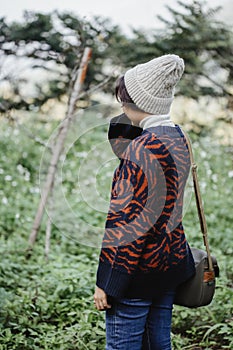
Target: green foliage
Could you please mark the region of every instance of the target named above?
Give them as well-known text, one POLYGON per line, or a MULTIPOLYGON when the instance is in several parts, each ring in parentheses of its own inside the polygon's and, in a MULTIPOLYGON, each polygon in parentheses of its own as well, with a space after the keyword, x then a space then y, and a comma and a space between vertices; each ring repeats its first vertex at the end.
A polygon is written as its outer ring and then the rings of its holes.
MULTIPOLYGON (((48 262, 44 257, 43 245, 45 225, 44 222, 31 259, 27 260, 25 251, 30 230, 39 199, 38 185, 37 181, 38 167, 43 150, 43 146, 29 139, 25 134, 24 126, 26 125, 45 142, 57 123, 31 120, 17 128, 5 122, 1 124, 0 192, 3 199, 0 211, 0 228, 1 232, 0 249, 1 258, 0 269, 0 350, 30 350, 53 349, 70 350, 74 349, 85 350, 104 350, 105 334, 104 313, 97 312, 93 305, 93 297, 99 250, 78 243, 53 226, 52 231, 51 250, 48 262)), ((212 252, 217 258, 220 266, 221 274, 218 280, 215 298, 210 306, 193 310, 175 306, 174 311, 172 337, 174 350, 209 349, 233 349, 233 294, 232 233, 232 218, 230 214, 232 186, 232 148, 218 144, 218 140, 213 140, 210 135, 201 138, 191 134, 196 159, 199 166, 199 176, 205 201, 205 209, 210 236, 212 252)), ((193 200, 184 218, 184 225, 188 239, 193 246, 201 246, 201 237, 194 200, 192 196, 193 200)), ((93 145, 106 130, 103 128, 88 138, 88 134, 83 143, 79 142, 68 154, 68 160, 74 175, 76 162, 82 161, 78 157, 93 145)), ((95 220, 103 224, 104 217, 97 218, 94 210, 81 206, 79 210, 82 216, 95 224, 95 220)), ((70 176, 65 179, 64 185, 70 194, 74 179, 70 176)), ((101 182, 100 191, 108 184, 107 173, 100 173, 101 182)))
POLYGON ((111 24, 109 20, 97 17, 93 17, 91 21, 80 18, 68 12, 62 13, 55 12, 44 14, 29 11, 25 11, 23 21, 8 24, 5 18, 0 18, 0 56, 2 63, 1 72, 1 80, 9 83, 11 94, 4 98, 0 98, 0 111, 5 111, 15 109, 37 110, 53 97, 59 99, 68 92, 69 85, 73 78, 73 70, 80 62, 81 57, 85 47, 89 45, 92 49, 92 55, 91 64, 88 69, 84 85, 84 89, 88 89, 89 87, 101 82, 106 78, 106 74, 103 68, 107 57, 105 52, 110 43, 112 32, 120 35, 120 28, 111 24), (25 77, 18 69, 18 64, 15 64, 19 58, 24 58, 24 63, 32 73, 29 78, 25 77), (33 92, 30 90, 25 93, 25 84, 30 81, 35 73, 36 83, 33 83, 33 92), (6 57, 16 58, 14 64, 11 63, 11 71, 6 57))
POLYGON ((22 349, 26 350, 37 349, 102 349, 104 341, 104 319, 93 307, 93 296, 94 275, 97 259, 97 255, 95 251, 76 245, 72 243, 72 255, 69 251, 70 243, 64 241, 62 245, 54 247, 48 264, 44 259, 41 249, 34 251, 38 258, 33 257, 30 261, 26 261, 24 252, 25 242, 16 234, 10 241, 1 241, 1 252, 2 258, 0 266, 1 274, 0 284, 1 306, 1 322, 0 333, 2 349, 22 349), (12 241, 17 242, 18 248, 12 256, 12 241), (63 252, 66 246, 67 253, 63 252))
POLYGON ((159 16, 157 17, 164 27, 160 31, 156 28, 152 31, 134 30, 134 35, 129 43, 116 40, 110 49, 116 50, 116 56, 121 57, 123 64, 127 67, 131 67, 139 63, 143 63, 157 56, 170 53, 174 53, 184 58, 185 64, 185 75, 177 87, 177 91, 179 94, 197 99, 201 96, 227 96, 231 102, 232 95, 231 91, 233 70, 232 69, 233 63, 232 46, 233 40, 232 29, 224 23, 216 19, 216 16, 220 10, 220 7, 214 8, 209 8, 205 1, 194 1, 190 3, 183 1, 178 1, 174 7, 166 6, 171 15, 169 20, 159 16))
MULTIPOLYGON (((231 167, 232 169, 232 147, 219 147, 217 140, 213 140, 210 135, 200 138, 193 134, 191 137, 193 141, 193 148, 196 162, 198 166, 198 174, 202 195, 204 202, 204 207, 209 235, 210 245, 212 249, 212 254, 217 257, 221 272, 220 277, 217 281, 216 292, 214 300, 210 306, 194 310, 187 309, 176 306, 174 311, 173 326, 174 331, 178 333, 178 345, 182 335, 186 338, 186 343, 179 345, 176 349, 195 349, 195 347, 191 347, 187 339, 192 339, 191 344, 201 349, 220 349, 220 344, 222 349, 231 349, 233 342, 233 320, 232 316, 233 312, 233 264, 231 259, 233 250, 232 239, 232 233, 233 219, 231 213, 232 202, 231 195, 233 188, 231 167)), ((189 209, 184 218, 185 231, 191 245, 197 247, 202 248, 201 234, 194 197, 194 194, 189 209)), ((176 333, 173 340, 176 341, 176 333)))
POLYGON ((180 94, 197 99, 201 96, 224 96, 228 98, 228 106, 232 108, 232 95, 231 91, 233 72, 233 57, 232 46, 233 40, 232 29, 215 18, 220 8, 209 8, 204 1, 194 1, 188 4, 178 0, 174 8, 167 6, 171 16, 171 21, 159 16, 159 20, 163 22, 164 27, 161 31, 157 28, 149 31, 134 29, 131 38, 121 32, 121 28, 112 24, 110 20, 99 17, 94 17, 88 21, 78 17, 68 12, 62 13, 54 12, 46 14, 37 13, 26 11, 22 22, 13 22, 8 24, 4 18, 0 18, 0 57, 3 63, 1 80, 6 80, 9 84, 11 93, 7 97, 0 99, 0 111, 15 109, 37 110, 52 98, 61 99, 69 90, 69 84, 72 80, 74 67, 78 64, 85 46, 90 46, 93 51, 92 59, 87 72, 84 89, 95 86, 107 77, 113 77, 106 86, 102 87, 102 91, 109 92, 109 88, 120 72, 124 72, 128 68, 163 54, 174 53, 184 58, 186 66, 186 73, 178 88, 180 94), (44 80, 37 79, 33 89, 33 93, 25 94, 25 84, 29 79, 18 72, 18 64, 12 65, 12 71, 8 75, 9 67, 7 57, 18 59, 23 57, 36 77, 40 76, 46 76, 44 80))
POLYGON ((183 57, 186 63, 186 77, 181 81, 180 88, 181 94, 194 98, 205 95, 219 96, 223 95, 228 96, 232 95, 227 87, 232 85, 232 39, 233 41, 232 30, 226 24, 216 19, 216 15, 222 7, 210 8, 209 9, 205 1, 193 1, 190 5, 182 1, 177 1, 177 6, 175 9, 168 6, 167 7, 173 19, 169 22, 161 17, 159 17, 166 25, 166 30, 160 41, 161 48, 174 52, 183 57), (227 80, 223 76, 224 69, 227 75, 227 80))

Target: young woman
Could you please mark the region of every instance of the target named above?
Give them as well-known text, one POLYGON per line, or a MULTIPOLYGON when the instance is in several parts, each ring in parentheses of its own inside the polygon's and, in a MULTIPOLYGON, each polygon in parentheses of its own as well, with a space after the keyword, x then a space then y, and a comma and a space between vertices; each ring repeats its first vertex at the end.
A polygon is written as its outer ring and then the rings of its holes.
POLYGON ((157 58, 128 70, 119 80, 116 87, 116 97, 122 104, 124 114, 113 119, 110 124, 109 137, 113 149, 121 161, 114 173, 111 192, 111 198, 99 260, 94 301, 97 309, 106 311, 106 350, 150 350, 171 350, 170 335, 173 303, 176 287, 193 275, 195 271, 193 258, 186 239, 182 222, 183 197, 190 166, 190 160, 186 141, 181 129, 171 121, 169 113, 174 96, 174 90, 184 71, 184 61, 178 56, 169 54, 157 58))

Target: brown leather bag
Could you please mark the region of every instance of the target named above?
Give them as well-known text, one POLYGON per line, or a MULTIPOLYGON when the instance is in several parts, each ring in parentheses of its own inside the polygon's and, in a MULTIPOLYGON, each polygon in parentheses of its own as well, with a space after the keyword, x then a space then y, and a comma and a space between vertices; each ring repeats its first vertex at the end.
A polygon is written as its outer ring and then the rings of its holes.
POLYGON ((195 275, 177 288, 175 297, 174 304, 192 308, 204 306, 210 304, 213 298, 215 291, 215 282, 216 277, 219 277, 219 268, 215 257, 211 256, 210 251, 207 233, 207 227, 201 197, 197 174, 197 166, 194 160, 191 144, 187 135, 183 132, 185 134, 190 155, 192 175, 197 208, 205 249, 203 250, 195 248, 191 248, 195 263, 196 271, 195 275))

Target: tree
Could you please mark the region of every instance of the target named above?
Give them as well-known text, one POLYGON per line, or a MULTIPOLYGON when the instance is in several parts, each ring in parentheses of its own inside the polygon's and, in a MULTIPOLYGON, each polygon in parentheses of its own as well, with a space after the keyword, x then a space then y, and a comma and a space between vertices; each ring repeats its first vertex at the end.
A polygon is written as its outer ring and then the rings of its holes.
POLYGON ((186 65, 186 76, 181 85, 181 94, 195 98, 205 95, 218 96, 232 96, 232 92, 230 92, 230 86, 232 86, 233 80, 233 37, 231 29, 221 22, 216 19, 216 14, 220 11, 220 7, 208 9, 205 2, 199 1, 194 1, 189 5, 181 1, 177 1, 181 8, 180 12, 167 6, 173 18, 170 23, 163 18, 159 17, 166 25, 166 30, 160 41, 161 49, 170 51, 179 54, 185 59, 186 65))
MULTIPOLYGON (((52 150, 52 154, 45 183, 41 195, 41 199, 38 207, 33 226, 32 231, 29 238, 29 251, 31 250, 35 242, 45 209, 46 204, 50 196, 51 196, 54 184, 54 180, 58 162, 60 157, 63 150, 65 139, 67 135, 70 125, 74 116, 76 103, 80 95, 81 89, 84 83, 87 71, 87 67, 91 56, 91 49, 86 46, 81 62, 80 67, 75 67, 74 82, 71 84, 68 104, 66 114, 60 127, 59 130, 56 141, 52 150)), ((50 230, 51 222, 49 217, 49 229, 47 226, 48 235, 46 231, 46 253, 48 258, 48 250, 50 234, 50 230)))
POLYGON ((106 76, 104 72, 103 67, 106 58, 105 51, 111 37, 111 32, 120 33, 120 29, 111 25, 109 20, 95 17, 90 22, 79 18, 69 13, 60 14, 56 12, 44 14, 25 11, 24 15, 23 22, 14 22, 8 25, 4 17, 0 19, 0 45, 1 81, 7 81, 11 92, 4 98, 0 98, 0 111, 4 112, 13 108, 18 109, 38 109, 51 98, 60 98, 67 93, 69 82, 72 78, 73 70, 77 60, 81 58, 85 45, 92 47, 92 64, 88 72, 85 82, 84 90, 88 89, 92 86, 104 80, 106 76), (25 84, 32 79, 34 73, 36 74, 37 80, 29 94, 25 93, 25 84), (23 74, 19 74, 18 66, 23 63, 31 73, 28 78, 23 74), (12 70, 7 75, 4 66, 9 65, 7 59, 14 57, 15 61, 11 66, 12 70), (44 74, 45 78, 41 79, 44 74))
MULTIPOLYGON (((215 18, 221 7, 209 8, 205 1, 194 1, 188 4, 179 0, 174 8, 167 6, 171 19, 171 21, 158 16, 164 25, 163 31, 156 28, 150 32, 134 29, 131 38, 124 35, 119 26, 112 25, 110 20, 96 17, 89 21, 77 17, 72 14, 55 12, 48 14, 25 12, 23 23, 15 22, 8 24, 4 18, 0 19, 0 65, 4 71, 4 60, 8 59, 13 56, 16 60, 22 59, 27 62, 30 70, 38 75, 46 74, 44 80, 39 79, 35 82, 32 92, 28 95, 24 93, 26 81, 32 79, 13 71, 13 75, 1 72, 0 78, 8 81, 11 91, 4 99, 0 97, 0 111, 6 111, 12 108, 21 109, 38 109, 51 98, 61 99, 66 94, 77 57, 81 57, 85 45, 91 46, 93 54, 92 60, 85 83, 84 90, 94 86, 108 77, 113 78, 106 87, 102 87, 102 91, 113 91, 112 81, 128 68, 163 54, 174 53, 184 58, 186 66, 186 73, 180 83, 177 92, 182 95, 196 99, 202 96, 226 96, 228 100, 228 107, 233 108, 233 94, 231 88, 233 81, 233 33, 230 27, 215 18)), ((13 65, 14 70, 18 68, 17 64, 13 65)))
POLYGON ((115 51, 115 56, 120 57, 125 68, 130 67, 136 64, 145 62, 157 56, 169 53, 174 53, 179 55, 184 58, 186 66, 186 73, 179 85, 179 94, 197 99, 199 97, 204 95, 215 96, 227 96, 231 101, 232 97, 232 92, 230 89, 233 83, 233 31, 225 24, 215 18, 222 7, 208 8, 204 1, 194 1, 188 4, 181 1, 177 1, 177 5, 173 8, 167 6, 171 19, 170 21, 158 15, 159 20, 163 22, 164 26, 162 30, 155 29, 153 32, 149 32, 140 30, 134 30, 134 35, 130 42, 123 42, 118 40, 117 36, 112 36, 113 43, 110 48, 115 51))
POLYGON ((118 56, 121 53, 124 64, 129 67, 136 63, 141 63, 160 55, 170 53, 174 53, 179 55, 184 58, 186 66, 186 73, 179 85, 179 93, 185 96, 191 97, 195 99, 203 95, 216 96, 227 96, 231 101, 233 94, 230 89, 233 83, 233 31, 226 24, 216 19, 216 16, 222 7, 212 8, 208 8, 205 1, 194 1, 190 4, 181 1, 177 1, 177 5, 173 8, 166 6, 171 16, 171 21, 159 16, 157 17, 164 23, 164 29, 159 31, 157 29, 152 33, 144 32, 135 30, 133 39, 131 40, 130 47, 122 46, 116 47, 118 50, 118 56))

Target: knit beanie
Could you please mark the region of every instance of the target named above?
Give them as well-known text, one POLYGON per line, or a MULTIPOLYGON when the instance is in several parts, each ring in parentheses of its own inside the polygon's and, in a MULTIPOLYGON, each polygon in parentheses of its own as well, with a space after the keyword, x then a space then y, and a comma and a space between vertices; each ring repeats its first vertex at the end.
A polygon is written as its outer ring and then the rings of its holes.
POLYGON ((151 60, 150 61, 136 66, 125 72, 124 79, 126 88, 129 95, 137 107, 148 113, 155 114, 155 115, 168 114, 174 97, 175 87, 182 75, 184 70, 184 63, 183 59, 176 55, 172 54, 167 54, 151 60))

